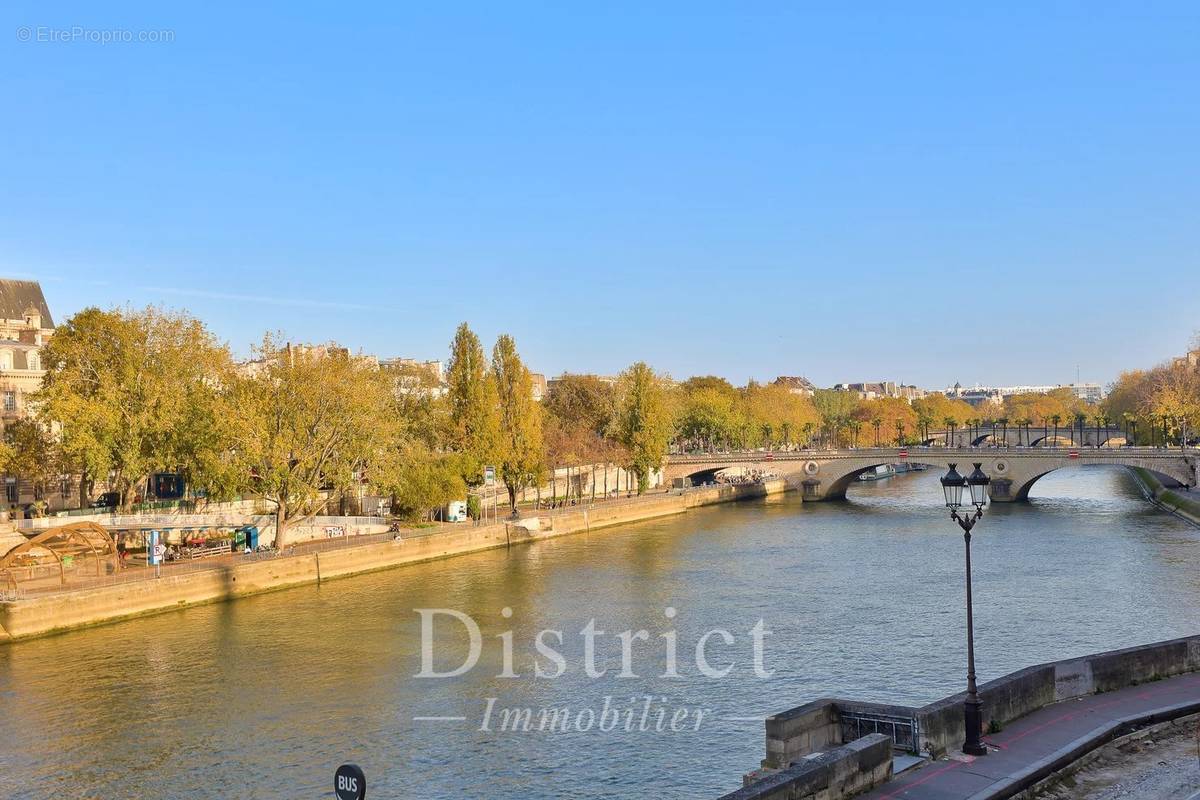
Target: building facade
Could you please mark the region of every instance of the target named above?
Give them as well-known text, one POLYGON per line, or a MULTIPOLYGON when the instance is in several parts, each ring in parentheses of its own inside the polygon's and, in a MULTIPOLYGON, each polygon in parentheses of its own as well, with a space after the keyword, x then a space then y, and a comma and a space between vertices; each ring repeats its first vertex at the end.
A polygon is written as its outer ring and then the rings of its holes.
MULTIPOLYGON (((54 334, 54 322, 39 283, 35 281, 0 279, 0 427, 29 416, 31 398, 41 386, 45 372, 43 367, 41 350, 54 334)), ((52 508, 62 507, 71 497, 64 499, 55 491, 52 497, 41 498, 39 488, 15 475, 3 475, 3 491, 0 500, 6 507, 24 507, 43 500, 52 508)))
POLYGON ((813 396, 816 388, 806 377, 800 376, 778 376, 772 383, 783 387, 793 394, 805 396, 813 396))
POLYGON ((925 396, 926 392, 914 385, 897 384, 891 381, 882 381, 878 382, 844 383, 837 384, 832 388, 837 391, 845 391, 856 395, 859 399, 868 400, 883 398, 899 398, 909 400, 918 399, 925 396))
POLYGON ((40 388, 44 374, 41 359, 41 347, 53 336, 54 324, 39 284, 34 281, 0 279, 0 420, 6 421, 27 416, 29 397, 40 388))

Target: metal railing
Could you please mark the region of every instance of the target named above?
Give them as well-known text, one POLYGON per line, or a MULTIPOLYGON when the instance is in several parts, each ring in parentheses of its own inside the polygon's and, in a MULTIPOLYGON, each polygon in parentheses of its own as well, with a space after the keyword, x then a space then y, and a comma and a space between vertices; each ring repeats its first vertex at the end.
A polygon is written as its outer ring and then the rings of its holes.
POLYGON ((888 736, 892 739, 894 749, 917 754, 920 750, 919 724, 916 717, 853 711, 839 709, 839 717, 843 742, 848 743, 872 733, 880 733, 888 736))

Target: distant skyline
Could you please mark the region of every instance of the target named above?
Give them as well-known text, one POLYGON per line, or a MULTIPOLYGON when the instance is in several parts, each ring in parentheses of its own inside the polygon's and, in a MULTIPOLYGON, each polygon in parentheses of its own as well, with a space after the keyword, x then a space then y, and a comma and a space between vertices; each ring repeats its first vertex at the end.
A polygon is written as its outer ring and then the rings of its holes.
POLYGON ((189 310, 243 355, 266 329, 386 356, 445 359, 455 326, 466 319, 488 345, 507 331, 535 371, 614 373, 638 359, 678 377, 715 373, 735 382, 802 374, 818 384, 891 379, 924 387, 1073 383, 1110 383, 1122 369, 1148 367, 1183 352, 1200 322, 1200 106, 1192 101, 1200 74, 1200 8, 1193 3, 1011 4, 989 8, 937 2, 873 8, 818 4, 457 5, 358 4, 293 13, 290 5, 39 4, 15 1, 1 9, 0 85, 11 113, 0 131, 0 275, 40 280, 57 322, 86 305, 155 304, 189 310), (47 41, 44 32, 74 28, 172 32, 168 42, 47 41))

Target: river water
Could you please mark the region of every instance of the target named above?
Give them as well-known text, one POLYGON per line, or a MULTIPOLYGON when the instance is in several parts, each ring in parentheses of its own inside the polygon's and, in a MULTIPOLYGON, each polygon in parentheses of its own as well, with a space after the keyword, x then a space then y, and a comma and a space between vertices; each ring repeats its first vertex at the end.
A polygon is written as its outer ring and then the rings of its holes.
MULTIPOLYGON (((0 647, 0 798, 330 798, 333 768, 347 760, 365 768, 371 798, 715 797, 734 788, 763 755, 762 716, 827 695, 909 703, 927 702, 962 688, 965 658, 961 538, 941 507, 935 471, 853 486, 847 503, 803 504, 795 496, 702 509, 675 518, 399 569, 0 647), (414 609, 451 609, 477 620, 483 645, 476 667, 455 678, 421 678, 421 617, 414 609), (552 674, 555 664, 536 650, 535 637, 543 629, 562 632, 563 675, 535 678, 533 662, 552 674), (712 628, 728 629, 731 645, 714 633, 704 648, 712 671, 733 665, 724 677, 702 674, 694 655, 697 641, 712 628), (568 709, 570 730, 538 730, 539 710, 568 709), (531 730, 499 730, 502 710, 531 710, 531 730), (622 677, 621 631, 647 629, 648 641, 631 640, 630 677, 622 677), (596 667, 606 674, 590 678, 583 629, 594 618, 596 667), (514 678, 497 677, 504 665, 500 633, 512 630, 514 678), (755 670, 752 628, 761 618, 764 629, 761 677, 755 670), (675 631, 678 677, 664 677, 669 632, 675 631)), ((992 507, 977 528, 974 544, 978 665, 981 681, 1034 663, 1194 633, 1200 629, 1200 530, 1155 509, 1140 498, 1127 472, 1099 467, 1055 472, 1036 484, 1030 504, 992 507)), ((471 652, 467 626, 445 614, 432 616, 431 667, 444 672, 462 665, 471 652)))

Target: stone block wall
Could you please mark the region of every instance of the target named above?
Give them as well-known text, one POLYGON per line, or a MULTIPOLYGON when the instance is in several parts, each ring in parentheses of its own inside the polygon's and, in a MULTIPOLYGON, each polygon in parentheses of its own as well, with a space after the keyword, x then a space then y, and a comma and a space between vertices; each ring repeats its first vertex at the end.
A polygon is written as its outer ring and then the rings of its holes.
POLYGON ((890 780, 893 768, 892 739, 881 734, 871 734, 848 744, 800 759, 778 772, 769 775, 725 796, 720 800, 838 800, 856 795, 890 780))

